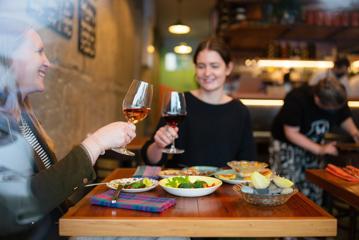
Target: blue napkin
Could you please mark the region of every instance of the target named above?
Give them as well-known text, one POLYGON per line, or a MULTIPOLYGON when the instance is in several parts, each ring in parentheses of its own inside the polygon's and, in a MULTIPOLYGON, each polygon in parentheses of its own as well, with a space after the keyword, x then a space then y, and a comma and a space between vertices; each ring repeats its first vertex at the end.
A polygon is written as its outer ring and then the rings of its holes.
POLYGON ((169 198, 157 197, 142 195, 126 193, 121 193, 116 203, 112 203, 112 197, 114 193, 114 190, 109 190, 105 192, 91 197, 91 203, 94 205, 117 208, 121 208, 141 211, 152 212, 161 212, 175 205, 176 201, 175 198, 169 198))

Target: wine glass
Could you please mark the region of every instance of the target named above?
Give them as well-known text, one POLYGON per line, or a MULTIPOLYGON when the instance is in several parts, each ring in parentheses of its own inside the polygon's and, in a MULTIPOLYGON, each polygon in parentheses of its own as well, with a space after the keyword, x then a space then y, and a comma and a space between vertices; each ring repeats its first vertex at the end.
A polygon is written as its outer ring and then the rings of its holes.
MULTIPOLYGON (((162 116, 166 122, 169 127, 175 127, 183 121, 187 113, 186 110, 186 106, 185 97, 183 93, 174 91, 170 91, 165 94, 162 109, 162 116)), ((167 149, 168 148, 161 150, 165 153, 172 154, 180 154, 184 152, 185 151, 181 149, 177 149, 175 146, 175 140, 172 141, 171 147, 167 149)))
MULTIPOLYGON (((150 107, 152 99, 153 90, 153 86, 146 82, 137 80, 133 80, 126 94, 122 104, 122 109, 127 121, 131 123, 136 124, 146 118, 151 108, 150 107)), ((111 149, 119 153, 130 156, 134 156, 135 154, 127 149, 125 145, 124 147, 111 149)))

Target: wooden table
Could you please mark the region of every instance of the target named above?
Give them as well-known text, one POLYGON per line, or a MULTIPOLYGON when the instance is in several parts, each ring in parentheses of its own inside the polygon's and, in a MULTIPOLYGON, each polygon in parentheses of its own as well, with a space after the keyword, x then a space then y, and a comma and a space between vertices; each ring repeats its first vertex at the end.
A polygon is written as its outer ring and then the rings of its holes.
MULTIPOLYGON (((105 191, 106 186, 98 186, 94 189, 76 205, 67 212, 60 220, 60 235, 67 236, 177 236, 200 237, 270 237, 293 236, 335 236, 337 232, 337 220, 300 193, 293 196, 286 204, 275 207, 261 207, 248 204, 236 193, 232 189, 233 185, 224 184, 214 193, 205 197, 191 198, 177 197, 175 206, 161 213, 151 213, 138 211, 109 208, 91 205, 89 200, 92 195, 105 191)), ((116 169, 105 181, 113 179, 131 176, 135 169, 116 169)), ((165 192, 160 186, 155 189, 141 194, 165 197, 175 197, 165 192)))
POLYGON ((359 184, 351 183, 341 179, 329 173, 322 169, 310 169, 306 171, 307 179, 335 197, 358 209, 359 209, 359 184))
POLYGON ((355 239, 356 232, 357 210, 359 210, 359 183, 351 183, 341 179, 329 173, 322 169, 310 169, 306 171, 307 179, 321 188, 333 196, 343 201, 349 205, 353 208, 350 212, 350 233, 351 239, 355 239))

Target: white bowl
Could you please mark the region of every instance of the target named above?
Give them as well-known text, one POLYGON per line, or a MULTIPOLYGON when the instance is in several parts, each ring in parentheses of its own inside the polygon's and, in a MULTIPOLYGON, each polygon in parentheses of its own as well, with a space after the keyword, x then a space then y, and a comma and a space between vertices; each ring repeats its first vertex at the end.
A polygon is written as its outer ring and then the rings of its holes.
POLYGON ((182 197, 198 197, 208 195, 212 193, 218 188, 222 185, 222 181, 218 179, 210 177, 202 176, 188 176, 190 181, 194 182, 197 180, 205 181, 206 182, 210 185, 214 183, 215 185, 211 187, 203 188, 176 188, 168 186, 166 186, 166 184, 169 180, 173 178, 174 177, 163 179, 159 182, 159 185, 166 191, 171 194, 182 197))

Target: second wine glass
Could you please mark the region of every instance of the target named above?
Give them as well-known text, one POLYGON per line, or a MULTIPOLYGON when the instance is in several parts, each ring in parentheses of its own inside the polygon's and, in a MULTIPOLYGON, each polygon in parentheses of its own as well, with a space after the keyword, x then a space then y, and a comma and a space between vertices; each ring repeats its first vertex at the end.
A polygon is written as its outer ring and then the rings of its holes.
MULTIPOLYGON (((150 107, 152 99, 153 89, 152 85, 146 82, 137 80, 133 80, 126 94, 122 104, 122 109, 127 121, 131 123, 136 124, 146 118, 151 108, 150 107)), ((125 145, 125 147, 112 149, 115 151, 125 155, 134 156, 135 154, 127 149, 125 145)))
MULTIPOLYGON (((183 93, 174 91, 169 91, 171 92, 166 93, 164 99, 162 109, 162 116, 165 120, 168 126, 173 128, 177 126, 184 120, 187 113, 186 108, 186 104, 185 97, 183 93)), ((182 149, 177 149, 175 146, 175 140, 173 140, 173 141, 170 148, 163 149, 164 154, 165 153, 172 154, 180 154, 184 152, 184 150, 182 149)))

